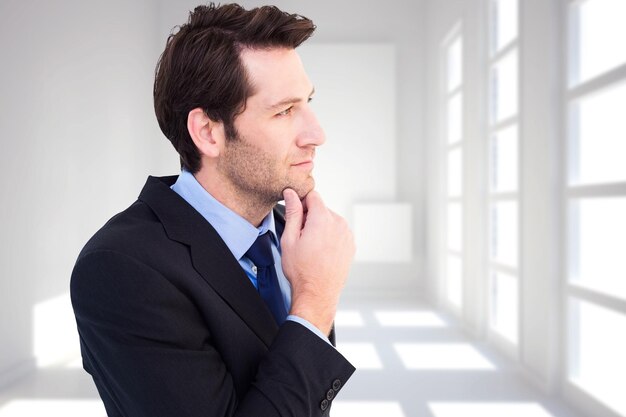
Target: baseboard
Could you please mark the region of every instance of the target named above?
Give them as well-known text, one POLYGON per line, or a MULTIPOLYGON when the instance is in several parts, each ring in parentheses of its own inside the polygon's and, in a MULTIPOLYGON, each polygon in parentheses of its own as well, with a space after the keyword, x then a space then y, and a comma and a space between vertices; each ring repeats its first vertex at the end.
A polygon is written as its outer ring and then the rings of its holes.
POLYGON ((519 370, 521 375, 525 381, 537 388, 542 392, 547 395, 556 396, 557 392, 555 385, 549 381, 539 376, 525 365, 520 363, 519 366, 519 370))
POLYGON ((623 416, 616 411, 610 408, 588 393, 570 382, 566 382, 563 387, 563 398, 569 405, 575 409, 580 410, 582 415, 598 417, 619 417, 623 416))
POLYGON ((342 301, 350 302, 354 301, 358 302, 365 301, 370 301, 374 302, 378 301, 395 300, 400 300, 413 301, 422 306, 426 305, 432 307, 426 297, 424 297, 422 289, 419 287, 395 287, 393 288, 366 288, 348 289, 343 291, 341 298, 342 301))

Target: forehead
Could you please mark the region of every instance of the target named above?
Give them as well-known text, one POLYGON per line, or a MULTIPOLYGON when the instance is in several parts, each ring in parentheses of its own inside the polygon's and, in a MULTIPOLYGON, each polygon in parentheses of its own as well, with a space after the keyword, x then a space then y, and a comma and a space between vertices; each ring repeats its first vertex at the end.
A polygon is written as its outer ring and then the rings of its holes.
POLYGON ((269 49, 244 49, 241 53, 241 58, 253 87, 253 94, 249 99, 260 100, 264 103, 282 99, 286 96, 301 95, 305 96, 309 94, 312 86, 299 56, 295 49, 281 48, 273 48, 269 49))

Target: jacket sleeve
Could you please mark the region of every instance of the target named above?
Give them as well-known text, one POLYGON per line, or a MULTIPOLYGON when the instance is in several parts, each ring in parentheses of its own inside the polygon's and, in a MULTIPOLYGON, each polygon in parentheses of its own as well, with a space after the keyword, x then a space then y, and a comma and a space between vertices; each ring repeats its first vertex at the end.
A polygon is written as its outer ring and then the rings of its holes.
POLYGON ((209 331, 197 332, 198 326, 205 326, 201 315, 184 291, 176 287, 159 272, 127 255, 107 250, 98 250, 81 255, 72 273, 71 294, 79 332, 84 366, 93 377, 109 416, 140 417, 180 416, 199 417, 231 417, 323 416, 328 414, 332 398, 354 371, 354 367, 331 346, 300 324, 289 321, 282 325, 270 347, 260 359, 253 383, 242 398, 237 397, 232 376, 216 348, 209 331))

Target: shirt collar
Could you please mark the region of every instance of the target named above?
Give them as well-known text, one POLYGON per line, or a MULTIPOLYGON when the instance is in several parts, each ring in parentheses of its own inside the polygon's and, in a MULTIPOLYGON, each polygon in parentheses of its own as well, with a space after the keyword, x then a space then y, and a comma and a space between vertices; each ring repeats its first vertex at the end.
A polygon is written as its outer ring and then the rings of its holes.
POLYGON ((274 244, 278 247, 279 243, 277 239, 273 211, 266 216, 258 228, 254 226, 245 219, 218 201, 207 191, 203 187, 189 171, 183 169, 176 182, 170 188, 183 198, 210 223, 220 236, 237 260, 241 259, 255 241, 258 236, 269 230, 274 244))

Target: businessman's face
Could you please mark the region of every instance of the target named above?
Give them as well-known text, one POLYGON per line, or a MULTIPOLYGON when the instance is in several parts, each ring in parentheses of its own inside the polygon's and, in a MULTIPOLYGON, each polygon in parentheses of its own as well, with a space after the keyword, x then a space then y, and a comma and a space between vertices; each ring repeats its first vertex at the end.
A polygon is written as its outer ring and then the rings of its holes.
POLYGON ((295 50, 274 48, 263 50, 244 50, 241 55, 253 88, 253 93, 246 102, 245 111, 235 119, 236 139, 227 141, 219 165, 220 170, 240 192, 265 202, 274 202, 282 200, 282 191, 288 187, 294 189, 302 198, 315 186, 312 174, 315 148, 325 142, 325 136, 309 103, 313 93, 313 87, 295 50))

